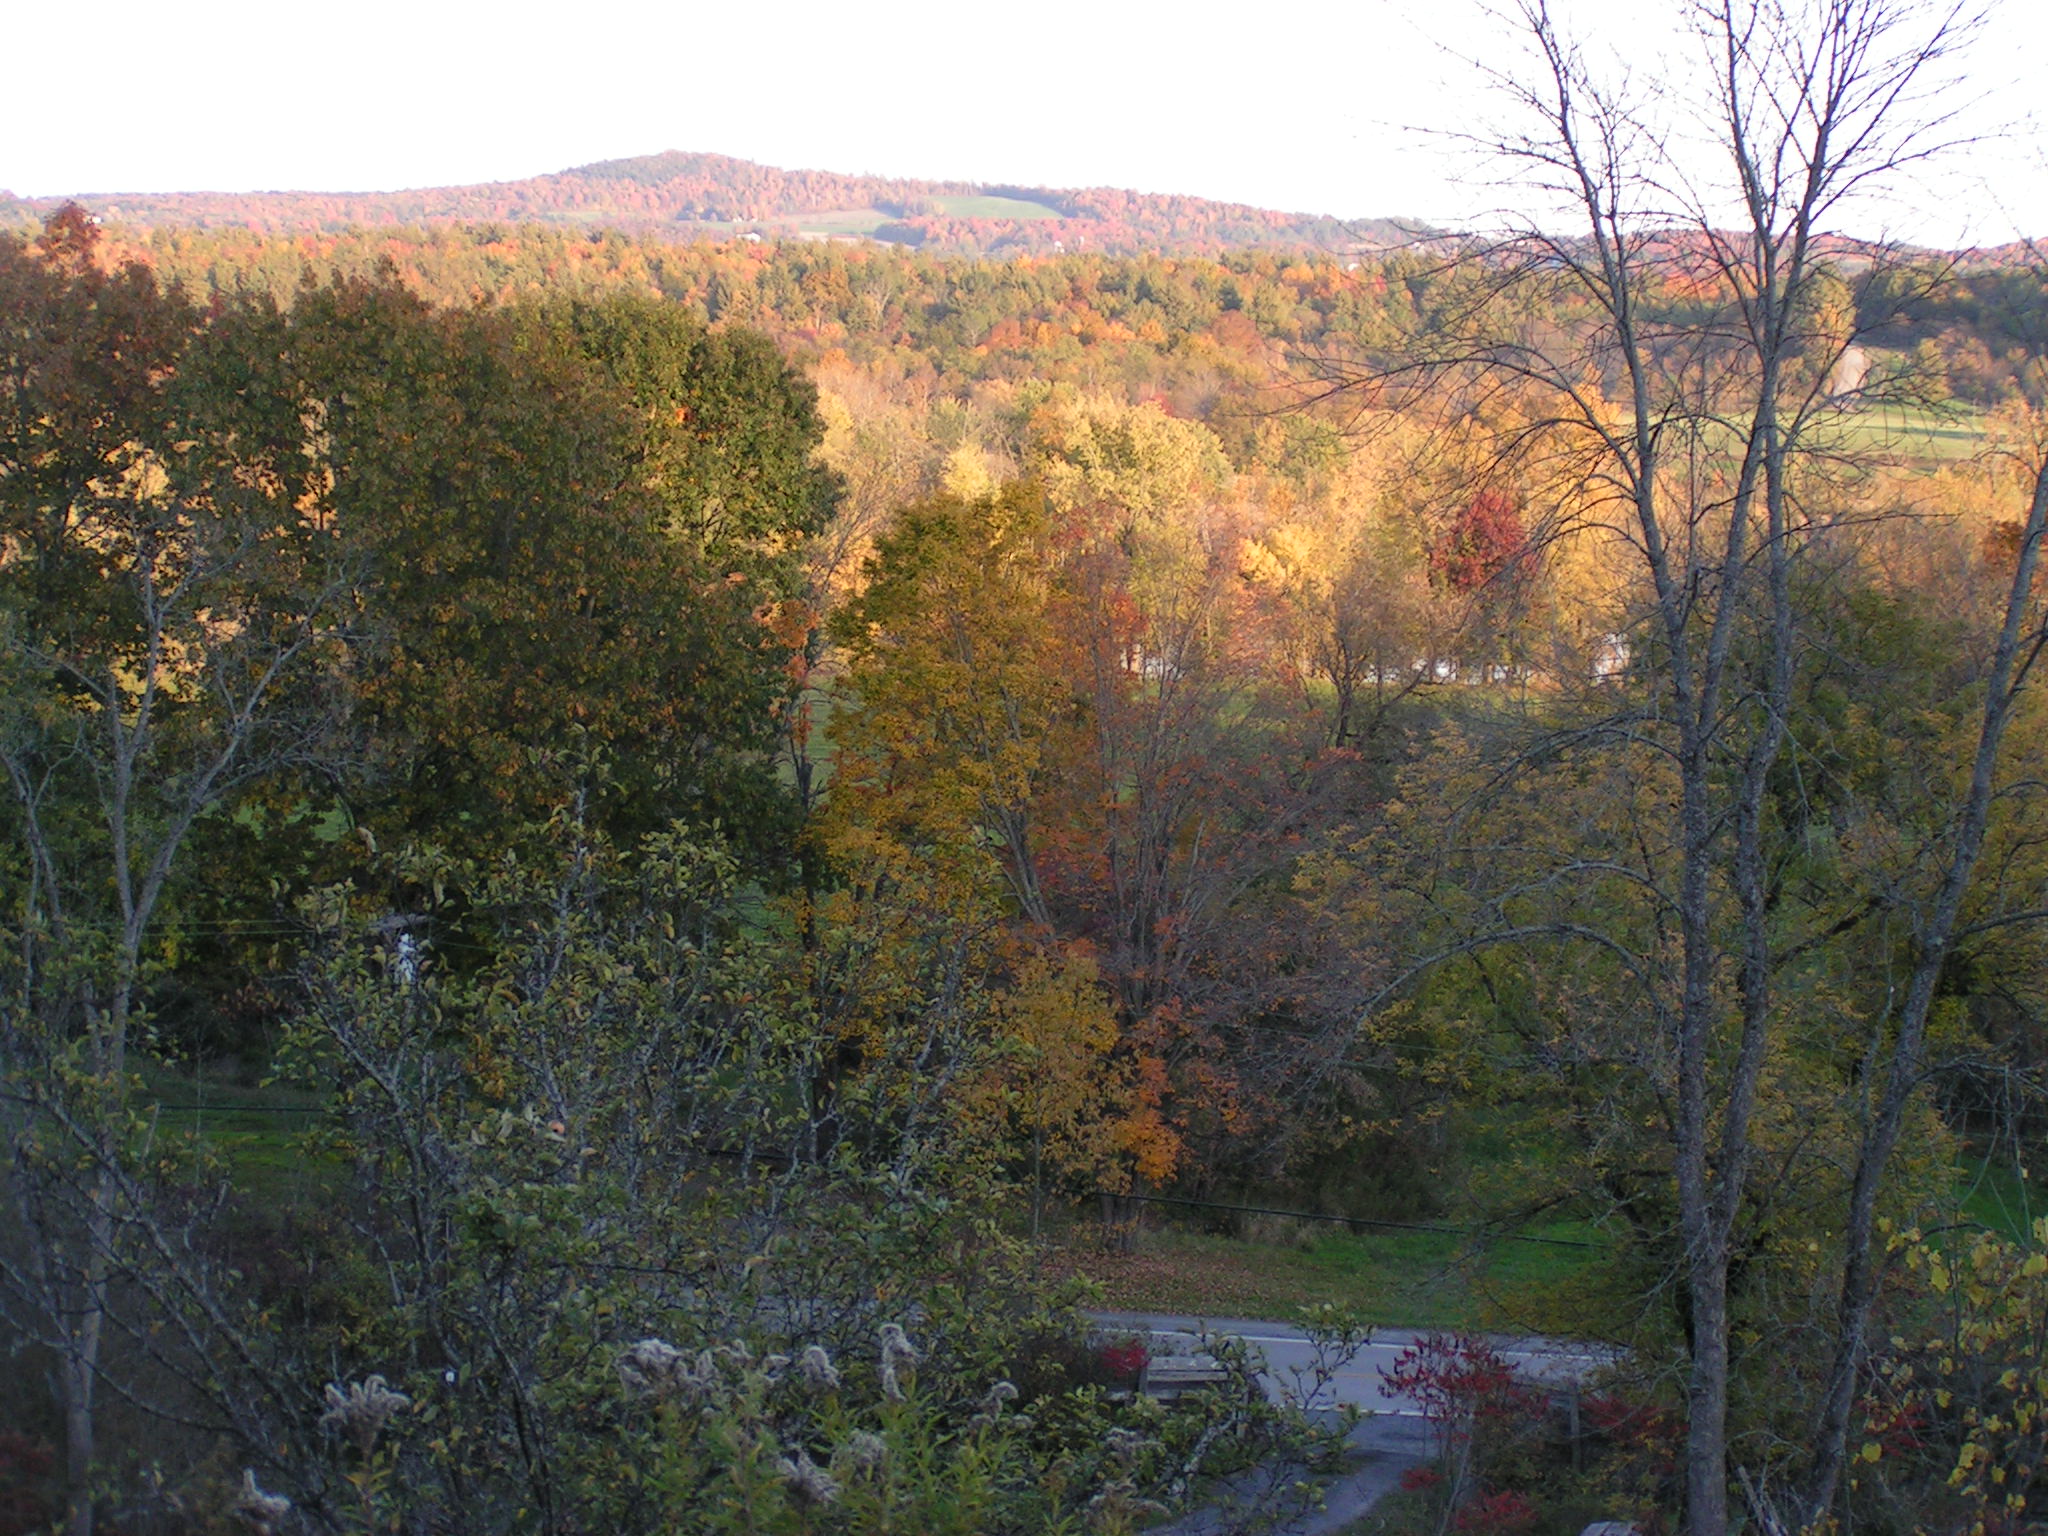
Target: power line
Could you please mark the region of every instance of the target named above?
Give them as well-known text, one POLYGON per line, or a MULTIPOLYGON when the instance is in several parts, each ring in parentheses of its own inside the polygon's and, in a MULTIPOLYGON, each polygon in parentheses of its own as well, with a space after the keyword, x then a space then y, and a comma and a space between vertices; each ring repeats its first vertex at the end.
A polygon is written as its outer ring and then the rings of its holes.
POLYGON ((255 1105, 208 1103, 194 1103, 186 1104, 157 1102, 149 1106, 159 1110, 234 1113, 324 1113, 326 1105, 255 1105))

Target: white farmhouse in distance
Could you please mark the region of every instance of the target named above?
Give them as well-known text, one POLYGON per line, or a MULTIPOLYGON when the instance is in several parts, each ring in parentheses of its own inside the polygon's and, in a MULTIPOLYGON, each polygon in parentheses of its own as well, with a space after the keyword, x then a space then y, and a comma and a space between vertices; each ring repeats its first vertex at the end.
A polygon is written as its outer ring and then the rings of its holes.
POLYGON ((1601 636, 1593 651, 1590 672, 1595 681, 1605 681, 1621 677, 1626 673, 1631 659, 1631 645, 1626 633, 1611 632, 1601 636))
POLYGON ((1851 344, 1843 349, 1830 371, 1826 386, 1827 396, 1830 402, 1840 403, 1849 401, 1863 390, 1871 369, 1871 360, 1866 350, 1860 345, 1851 344))

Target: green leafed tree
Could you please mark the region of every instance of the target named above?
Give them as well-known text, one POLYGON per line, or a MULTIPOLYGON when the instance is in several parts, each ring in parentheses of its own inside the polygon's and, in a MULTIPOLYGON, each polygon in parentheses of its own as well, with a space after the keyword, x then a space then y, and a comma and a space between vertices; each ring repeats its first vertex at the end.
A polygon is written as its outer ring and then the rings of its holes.
POLYGON ((622 297, 590 306, 437 312, 390 283, 340 283, 303 292, 291 315, 293 341, 315 401, 341 527, 366 561, 365 612, 378 637, 363 661, 363 718, 385 771, 361 792, 358 815, 382 836, 503 837, 537 810, 531 757, 582 738, 603 747, 615 769, 601 812, 620 831, 643 831, 678 813, 720 822, 760 850, 787 818, 768 758, 789 655, 771 619, 800 593, 802 542, 830 516, 835 484, 811 457, 820 437, 811 391, 758 336, 708 332, 677 309, 622 297))
POLYGON ((350 867, 361 844, 416 840, 502 854, 547 816, 565 774, 605 761, 584 787, 592 818, 631 836, 682 813, 720 822, 766 868, 789 816, 769 758, 787 670, 777 610, 799 594, 802 543, 831 512, 834 482, 811 462, 819 434, 809 390, 758 337, 711 334, 674 312, 624 301, 583 308, 437 311, 388 280, 307 284, 291 307, 231 296, 201 306, 142 267, 107 264, 93 222, 67 209, 36 238, 0 240, 0 769, 6 774, 0 1097, 18 1242, 0 1249, 9 1319, 56 1360, 73 1532, 90 1531, 110 1306, 160 1271, 135 1243, 170 1241, 151 1187, 166 1171, 136 1095, 153 1009, 194 905, 210 930, 277 913, 265 885, 295 870, 282 841, 319 823, 307 808, 339 796, 365 836, 329 844, 298 873, 350 867))
POLYGON ((206 819, 258 780, 325 756, 346 703, 357 569, 335 518, 307 404, 282 366, 284 322, 267 304, 201 309, 139 267, 103 268, 94 225, 71 207, 52 216, 39 239, 0 238, 0 770, 6 777, 0 918, 8 938, 0 968, 0 1133, 7 1137, 13 1239, 0 1254, 8 1317, 55 1358, 73 1534, 91 1531, 96 1410, 112 1267, 130 1231, 129 1173, 143 1149, 130 1069, 168 894, 206 819))

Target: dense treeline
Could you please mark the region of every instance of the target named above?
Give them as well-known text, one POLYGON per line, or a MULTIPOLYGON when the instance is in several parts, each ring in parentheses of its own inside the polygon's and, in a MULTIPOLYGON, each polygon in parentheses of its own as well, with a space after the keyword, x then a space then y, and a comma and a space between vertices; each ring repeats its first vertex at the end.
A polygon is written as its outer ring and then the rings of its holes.
MULTIPOLYGON (((852 366, 899 392, 909 386, 953 394, 1000 380, 1061 379, 1139 399, 1153 394, 1177 414, 1201 417, 1226 436, 1235 457, 1278 464, 1306 424, 1271 414, 1299 384, 1360 351, 1394 344, 1460 301, 1463 266, 1438 255, 1417 253, 1345 258, 1267 250, 1207 257, 1059 255, 971 263, 898 251, 807 244, 677 243, 620 234, 572 234, 512 223, 455 229, 382 229, 280 238, 174 229, 115 237, 117 246, 180 282, 232 291, 254 286, 286 300, 307 272, 370 275, 388 262, 407 285, 440 302, 506 301, 542 293, 629 291, 683 303, 707 320, 762 328, 807 362, 852 366)), ((1840 310, 1857 337, 1877 403, 1992 408, 2015 397, 2020 375, 2048 332, 2048 299, 2038 268, 2022 260, 1960 265, 1948 258, 1874 260, 1868 248, 1845 247, 1815 305, 1840 310)), ((1689 256, 1655 275, 1656 300, 1672 314, 1696 312, 1704 290, 1689 256)), ((1569 329, 1581 300, 1558 294, 1555 324, 1569 329)))
POLYGON ((229 290, 251 285, 287 298, 307 269, 366 275, 388 260, 407 284, 442 302, 503 301, 538 292, 628 289, 684 303, 711 320, 753 324, 819 354, 838 348, 863 363, 895 355, 900 366, 937 366, 946 377, 1045 371, 1099 349, 1106 378, 1127 370, 1142 384, 1144 361, 1181 351, 1258 352, 1274 343, 1316 346, 1336 337, 1392 334, 1388 318, 1406 319, 1437 267, 1420 259, 1353 271, 1328 258, 1259 252, 1229 258, 1064 256, 973 264, 899 251, 790 243, 671 243, 617 234, 584 236, 515 225, 484 225, 457 230, 368 230, 272 239, 241 233, 169 229, 115 238, 117 245, 173 279, 229 290))

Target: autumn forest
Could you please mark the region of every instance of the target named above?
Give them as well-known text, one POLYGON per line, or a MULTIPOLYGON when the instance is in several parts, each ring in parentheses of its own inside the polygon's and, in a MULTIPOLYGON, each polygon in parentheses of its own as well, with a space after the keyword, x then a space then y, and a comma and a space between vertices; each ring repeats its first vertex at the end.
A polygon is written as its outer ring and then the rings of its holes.
POLYGON ((1162 1345, 1109 1319, 1120 1310, 1276 1319, 1336 1361, 1391 1328, 1429 1441, 1356 1532, 2020 1533, 2048 1526, 2048 806, 2037 660, 2048 641, 2048 259, 2024 246, 1950 253, 1843 233, 1845 196, 1920 153, 1906 107, 1948 24, 1906 0, 1702 6, 1731 202, 1673 197, 1674 170, 1536 7, 1517 156, 1568 191, 1576 222, 1470 235, 1122 194, 826 176, 678 153, 436 194, 0 202, 0 1346, 0 1533, 1006 1533, 1285 1529, 1368 1444, 1226 1334, 1190 1346, 1198 1386, 1167 1391, 1162 1345), (1516 1374, 1505 1341, 1543 1336, 1600 1362, 1566 1393, 1516 1374))

